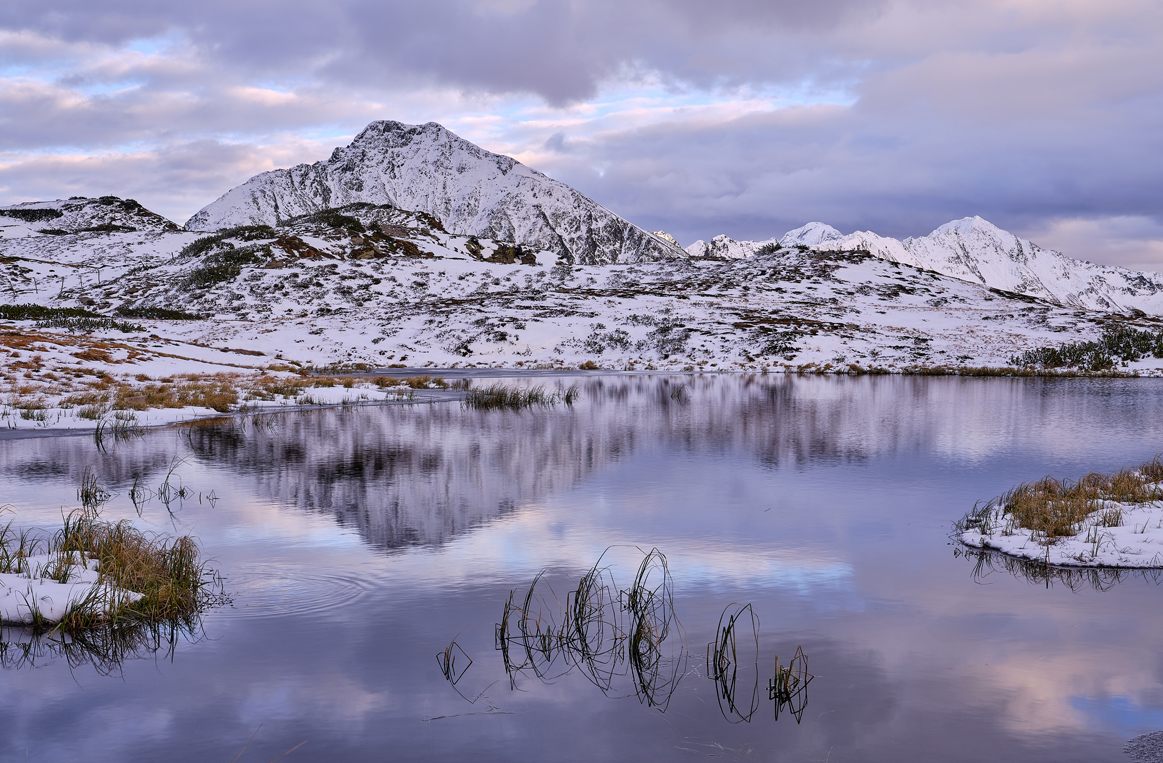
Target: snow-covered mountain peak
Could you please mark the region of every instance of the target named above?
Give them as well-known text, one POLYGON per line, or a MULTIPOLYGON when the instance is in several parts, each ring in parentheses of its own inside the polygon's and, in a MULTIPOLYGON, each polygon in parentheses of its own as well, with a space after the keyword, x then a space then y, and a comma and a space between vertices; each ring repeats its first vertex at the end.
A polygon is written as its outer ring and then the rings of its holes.
POLYGON ((781 246, 815 246, 830 241, 838 240, 843 238, 843 234, 832 226, 819 222, 811 222, 785 234, 780 240, 781 246))
POLYGON ((1036 245, 1000 228, 978 216, 973 216, 950 222, 939 227, 926 237, 919 239, 909 239, 913 241, 938 240, 943 238, 961 239, 972 248, 989 248, 999 252, 1004 252, 1009 258, 1022 260, 1031 252, 1040 249, 1036 245))
POLYGON ((582 264, 603 264, 686 257, 682 249, 633 225, 573 189, 507 157, 489 152, 433 122, 418 126, 380 120, 367 126, 348 146, 336 149, 327 161, 263 173, 232 190, 193 216, 185 225, 189 230, 208 231, 242 225, 275 225, 284 220, 354 203, 387 204, 432 215, 451 233, 506 241, 555 254, 567 261, 582 264))
POLYGON ((463 173, 469 169, 466 159, 481 161, 493 166, 504 175, 517 168, 528 174, 540 177, 547 177, 509 157, 492 153, 457 135, 438 123, 430 122, 420 125, 412 125, 390 120, 379 120, 371 123, 360 132, 348 146, 335 148, 329 161, 333 162, 361 158, 367 152, 379 152, 422 147, 433 153, 447 155, 458 154, 455 164, 457 173, 463 173))
POLYGON ((723 234, 714 237, 710 243, 700 240, 695 242, 685 249, 692 258, 726 260, 745 259, 753 256, 760 252, 771 252, 780 249, 780 243, 774 238, 762 241, 737 241, 723 234))
POLYGON ((972 216, 949 222, 940 226, 933 231, 930 236, 953 232, 963 235, 970 235, 976 233, 996 234, 1006 232, 979 216, 972 216))
POLYGON ((1153 273, 1139 273, 1116 267, 1093 265, 1038 246, 996 226, 977 215, 950 222, 939 227, 927 236, 909 238, 902 241, 866 232, 852 234, 817 246, 821 250, 862 250, 882 259, 934 271, 993 288, 1033 296, 1069 306, 1090 309, 1123 311, 1137 309, 1153 314, 1163 314, 1163 276, 1153 273))
POLYGON ((844 235, 834 228, 821 222, 811 222, 787 233, 780 239, 773 238, 759 241, 737 241, 724 234, 716 235, 709 243, 700 239, 685 249, 692 258, 721 259, 742 259, 751 257, 759 253, 770 253, 782 248, 811 247, 843 239, 844 235))

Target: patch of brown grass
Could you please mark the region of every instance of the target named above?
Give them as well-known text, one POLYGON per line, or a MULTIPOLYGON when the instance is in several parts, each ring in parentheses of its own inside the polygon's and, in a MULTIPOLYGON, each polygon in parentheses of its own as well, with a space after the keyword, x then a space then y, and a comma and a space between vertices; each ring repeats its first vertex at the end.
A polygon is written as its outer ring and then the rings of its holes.
POLYGON ((426 375, 422 375, 401 380, 401 383, 412 389, 427 389, 431 387, 446 389, 448 385, 442 377, 433 377, 426 375))
POLYGON ((106 392, 87 391, 68 396, 61 401, 60 408, 67 408, 102 405, 109 402, 111 395, 106 392))
POLYGON ((329 382, 325 384, 315 383, 322 377, 296 377, 274 376, 262 376, 255 380, 247 386, 247 394, 251 399, 272 400, 279 396, 286 397, 295 397, 304 390, 317 386, 332 386, 329 382))
POLYGON ((1091 473, 1074 482, 1047 477, 1035 482, 1020 485, 998 499, 997 504, 1013 517, 1017 525, 1033 532, 1050 542, 1057 538, 1077 535, 1087 517, 1097 511, 1106 511, 1100 521, 1106 526, 1119 526, 1122 514, 1115 509, 1104 508, 1104 502, 1139 503, 1163 498, 1163 456, 1158 456, 1134 469, 1125 469, 1110 475, 1091 473))
POLYGON ((67 558, 74 554, 98 560, 101 579, 121 589, 142 594, 143 598, 136 602, 114 601, 114 607, 81 607, 60 623, 63 630, 75 630, 116 621, 146 621, 153 622, 191 617, 204 607, 209 575, 205 564, 200 561, 197 543, 188 536, 169 538, 145 533, 135 528, 127 521, 107 522, 100 519, 94 510, 77 510, 70 514, 50 545, 51 551, 67 558))
POLYGON ((107 351, 92 347, 80 352, 73 353, 73 357, 84 361, 97 362, 112 362, 113 358, 107 351))
POLYGON ((113 407, 117 409, 142 411, 152 408, 180 408, 189 406, 208 408, 221 412, 227 412, 239 401, 239 392, 234 379, 226 376, 219 376, 197 379, 189 379, 174 383, 145 384, 140 386, 120 385, 115 389, 113 407))

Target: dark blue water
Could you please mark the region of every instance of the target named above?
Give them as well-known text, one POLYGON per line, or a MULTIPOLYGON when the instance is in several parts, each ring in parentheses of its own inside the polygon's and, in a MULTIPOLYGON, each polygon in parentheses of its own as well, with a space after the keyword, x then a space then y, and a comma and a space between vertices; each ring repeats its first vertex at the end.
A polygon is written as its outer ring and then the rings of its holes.
MULTIPOLYGON (((1046 473, 1064 477, 1134 465, 1163 451, 1163 383, 1150 380, 723 377, 588 377, 574 409, 479 413, 454 404, 320 411, 159 431, 99 453, 89 437, 0 441, 0 503, 12 504, 14 525, 52 527, 73 504, 86 465, 117 495, 103 511, 160 532, 193 533, 224 576, 232 603, 206 613, 200 632, 168 649, 142 649, 116 664, 63 656, 46 644, 0 670, 0 759, 230 761, 244 761, 297 760, 499 760, 1056 761, 1120 761, 1125 740, 1163 727, 1163 588, 1148 576, 1054 578, 960 555, 947 537, 952 522, 979 501, 1046 473), (511 590, 520 598, 540 570, 539 611, 560 625, 570 591, 609 546, 603 564, 615 590, 629 588, 645 551, 659 549, 670 572, 673 614, 648 699, 623 650, 608 654, 609 680, 596 680, 565 653, 508 674, 494 633, 511 590), (741 627, 732 707, 707 672, 706 655, 725 607, 750 604, 759 628, 741 627), (813 675, 799 720, 769 702, 765 680, 801 646, 813 675), (135 477, 157 486, 177 458, 173 477, 191 489, 191 498, 167 508, 155 499, 138 516, 127 496, 135 477), (436 657, 455 640, 463 653, 457 685, 447 682, 436 657)), ((4 642, 29 642, 29 635, 5 628, 4 642)))

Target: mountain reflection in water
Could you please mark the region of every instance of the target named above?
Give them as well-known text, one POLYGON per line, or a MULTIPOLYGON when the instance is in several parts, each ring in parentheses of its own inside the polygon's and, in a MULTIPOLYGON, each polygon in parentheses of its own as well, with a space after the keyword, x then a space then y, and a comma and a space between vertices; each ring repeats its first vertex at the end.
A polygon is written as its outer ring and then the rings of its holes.
MULTIPOLYGON (((448 405, 324 410, 307 415, 275 414, 258 424, 210 422, 190 427, 185 436, 195 456, 255 476, 259 493, 296 508, 332 513, 346 526, 355 527, 368 542, 385 549, 439 544, 523 506, 570 487, 623 458, 643 451, 723 453, 771 467, 823 462, 860 461, 879 455, 924 447, 936 451, 969 451, 982 459, 1014 439, 1037 439, 1042 433, 1024 428, 1031 408, 1042 409, 1046 426, 1071 415, 1062 398, 1045 394, 1050 382, 965 379, 938 385, 913 377, 834 378, 752 375, 737 378, 636 376, 580 379, 581 401, 568 408, 472 412, 448 405), (933 409, 956 410, 954 415, 933 416, 933 409)), ((155 470, 166 463, 155 455, 151 464, 155 470)))

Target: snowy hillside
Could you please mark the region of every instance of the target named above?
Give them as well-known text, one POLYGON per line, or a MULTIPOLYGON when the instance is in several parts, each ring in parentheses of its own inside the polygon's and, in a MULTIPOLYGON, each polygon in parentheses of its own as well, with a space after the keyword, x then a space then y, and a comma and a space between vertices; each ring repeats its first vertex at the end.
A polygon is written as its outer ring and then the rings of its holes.
POLYGON ((326 163, 260 177, 210 206, 237 226, 201 232, 183 229, 131 201, 110 197, 20 204, 0 212, 0 427, 92 427, 94 422, 164 423, 188 415, 248 407, 350 400, 397 401, 413 394, 394 383, 324 381, 328 389, 309 391, 311 369, 462 367, 838 373, 1102 373, 1163 375, 1163 331, 1157 314, 1163 306, 1160 277, 1081 263, 1041 249, 975 218, 944 226, 929 236, 902 242, 865 233, 848 235, 814 222, 774 240, 740 243, 721 236, 683 252, 666 232, 646 233, 616 218, 564 186, 466 143, 435 125, 418 128, 379 122, 326 163), (367 195, 422 195, 428 210, 362 201, 318 208, 337 201, 330 182, 367 195), (554 219, 571 225, 588 256, 562 256, 563 237, 538 237, 554 219), (495 229, 516 239, 457 231, 445 219, 484 220, 492 213, 508 221, 495 229), (619 227, 623 236, 600 248, 597 238, 619 227), (277 224, 252 223, 258 213, 276 215, 277 224), (283 193, 308 181, 312 193, 283 193), (657 249, 626 248, 633 239, 657 249))
POLYGON ((373 122, 346 147, 336 149, 328 160, 260 174, 203 208, 186 223, 187 230, 208 231, 242 225, 274 225, 291 218, 358 202, 387 204, 432 215, 451 233, 501 240, 553 253, 571 264, 601 264, 686 257, 680 247, 636 227, 566 185, 533 170, 508 157, 494 154, 462 139, 436 123, 412 126, 390 121, 373 122))
POLYGON ((133 199, 121 199, 112 195, 98 198, 74 198, 66 200, 32 202, 4 207, 0 207, 0 239, 52 235, 61 236, 80 233, 102 233, 114 231, 175 231, 179 229, 176 224, 146 209, 133 199))
MULTIPOLYGON (((476 367, 863 373, 979 371, 1020 365, 1099 372, 1163 374, 1163 334, 1156 319, 1070 308, 853 251, 821 250, 834 235, 821 225, 788 234, 787 243, 740 259, 683 258, 610 265, 569 265, 552 251, 448 231, 435 216, 387 205, 357 203, 284 220, 279 226, 243 226, 201 235, 158 223, 153 230, 97 224, 77 211, 51 220, 77 226, 74 232, 26 232, 0 241, 0 427, 87 426, 125 405, 134 408, 122 421, 155 422, 242 405, 276 405, 305 400, 394 400, 395 388, 266 389, 311 368, 476 367), (1108 335, 1147 344, 1132 357, 1092 343, 1108 335)), ((45 224, 13 217, 13 226, 45 224)))
POLYGON ((709 242, 697 241, 686 250, 694 258, 738 259, 773 250, 777 242, 781 248, 808 247, 821 251, 864 251, 878 258, 925 269, 993 288, 1038 297, 1067 307, 1116 312, 1140 311, 1152 315, 1163 315, 1163 275, 1080 261, 1019 238, 976 216, 944 224, 927 236, 898 240, 863 231, 845 235, 823 223, 813 222, 786 234, 780 240, 736 241, 722 234, 709 242))
MULTIPOLYGON (((364 202, 288 220, 281 227, 247 226, 199 236, 190 232, 112 232, 19 238, 0 242, 0 268, 11 302, 92 309, 114 320, 133 318, 145 333, 165 338, 168 356, 206 360, 205 348, 229 348, 232 364, 289 361, 317 366, 341 363, 575 367, 586 362, 608 368, 811 368, 1006 365, 1017 352, 1099 332, 1104 315, 1085 314, 857 253, 787 247, 739 260, 673 260, 598 267, 558 264, 556 254, 491 239, 448 233, 432 215, 364 202), (148 322, 169 315, 186 320, 148 322)), ((121 324, 107 327, 129 357, 145 357, 144 346, 129 350, 134 333, 121 324)))

